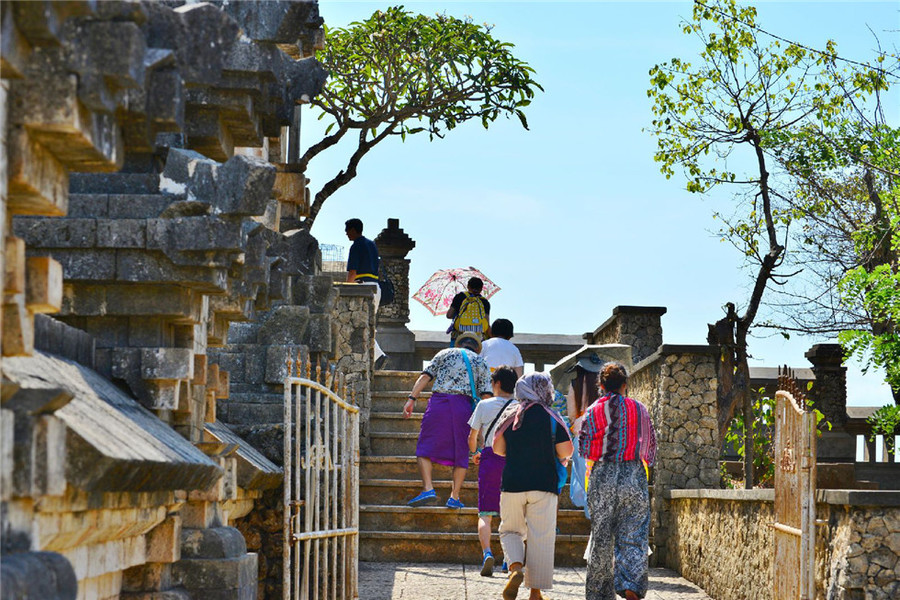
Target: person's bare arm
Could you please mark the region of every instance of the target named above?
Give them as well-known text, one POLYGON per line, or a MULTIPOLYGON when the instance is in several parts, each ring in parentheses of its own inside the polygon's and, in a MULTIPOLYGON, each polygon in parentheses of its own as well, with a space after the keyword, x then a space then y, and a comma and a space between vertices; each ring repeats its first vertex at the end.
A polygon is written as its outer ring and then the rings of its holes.
POLYGON ((513 368, 519 378, 523 377, 524 371, 524 366, 517 366, 513 368))
MULTIPOLYGON (((419 395, 433 378, 426 373, 422 373, 415 383, 410 394, 417 399, 419 395)), ((404 418, 409 418, 412 414, 416 402, 410 397, 405 404, 403 410, 403 414, 404 418)))
POLYGON ((477 449, 478 436, 479 430, 477 429, 470 429, 470 433, 468 437, 469 452, 475 452, 477 449))
POLYGON ((504 435, 495 435, 492 446, 493 453, 499 456, 505 456, 507 447, 506 441, 504 435))
POLYGON ((345 280, 349 283, 353 283, 355 282, 357 273, 356 270, 348 270, 347 273, 347 280, 345 280))
POLYGON ((572 455, 574 451, 574 445, 570 440, 565 442, 559 443, 555 445, 557 457, 564 463, 562 464, 567 464, 569 459, 572 455))

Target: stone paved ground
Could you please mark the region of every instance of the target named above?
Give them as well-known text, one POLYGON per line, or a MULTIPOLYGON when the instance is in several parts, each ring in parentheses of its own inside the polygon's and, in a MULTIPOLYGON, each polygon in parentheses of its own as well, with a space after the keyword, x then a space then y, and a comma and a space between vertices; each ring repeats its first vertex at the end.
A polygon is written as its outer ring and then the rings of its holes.
MULTIPOLYGON (((384 563, 360 562, 359 594, 360 600, 480 600, 500 597, 506 577, 497 571, 492 578, 481 577, 477 565, 384 563)), ((700 589, 668 569, 651 569, 649 591, 645 600, 712 600, 700 589)), ((554 589, 544 594, 549 600, 572 600, 584 598, 584 588, 585 568, 556 568, 554 589)), ((521 590, 518 597, 527 599, 528 595, 521 590)))

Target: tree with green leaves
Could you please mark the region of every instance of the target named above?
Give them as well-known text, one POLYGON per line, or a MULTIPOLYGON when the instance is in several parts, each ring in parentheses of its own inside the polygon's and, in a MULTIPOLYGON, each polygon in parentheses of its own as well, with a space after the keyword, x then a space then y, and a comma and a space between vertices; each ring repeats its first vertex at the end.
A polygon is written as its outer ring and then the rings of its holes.
POLYGON ((486 128, 501 116, 516 116, 527 130, 528 125, 523 109, 529 105, 536 91, 543 89, 533 78, 534 70, 512 54, 512 44, 495 39, 491 34, 491 27, 441 14, 432 17, 410 13, 399 6, 377 11, 365 21, 352 23, 346 28, 327 29, 325 48, 316 56, 330 74, 324 88, 311 102, 329 122, 324 138, 310 146, 300 158, 299 167, 303 173, 313 159, 348 136, 355 139, 355 147, 345 167, 324 184, 315 195, 305 225, 311 228, 325 201, 335 192, 355 178, 361 159, 375 146, 389 137, 428 133, 431 139, 440 138, 462 123, 476 119, 486 128))
MULTIPOLYGON (((779 150, 779 156, 797 185, 790 204, 797 224, 795 262, 804 269, 803 285, 781 291, 776 302, 786 322, 771 324, 781 330, 837 334, 847 353, 861 359, 867 365, 883 368, 896 404, 900 404, 900 241, 900 129, 886 125, 877 109, 866 114, 857 110, 828 131, 810 127, 796 135, 789 144, 779 150)), ((896 67, 886 73, 895 78, 896 67)))
POLYGON ((859 66, 845 69, 831 40, 821 52, 763 33, 757 23, 757 9, 738 5, 734 0, 695 0, 692 18, 683 24, 683 33, 697 37, 700 50, 696 64, 676 57, 651 68, 649 96, 653 102, 652 132, 658 142, 655 157, 666 177, 672 177, 678 167, 683 171, 689 191, 702 194, 722 185, 734 189, 733 210, 715 213, 722 221, 721 236, 740 250, 754 274, 750 295, 742 302, 727 302, 725 316, 710 328, 709 341, 723 348, 718 395, 718 420, 720 439, 724 436, 737 406, 743 406, 747 423, 752 420, 749 398, 748 336, 755 323, 766 289, 783 283, 789 273, 782 273, 790 237, 791 209, 784 199, 791 188, 775 150, 807 126, 831 127, 851 97, 873 93, 886 85, 880 70, 859 66))

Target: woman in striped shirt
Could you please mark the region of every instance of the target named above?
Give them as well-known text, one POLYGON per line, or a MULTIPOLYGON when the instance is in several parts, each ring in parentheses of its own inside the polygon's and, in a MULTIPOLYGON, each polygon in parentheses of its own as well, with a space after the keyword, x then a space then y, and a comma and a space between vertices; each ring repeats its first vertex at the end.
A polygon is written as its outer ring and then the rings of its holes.
POLYGON ((586 410, 579 437, 579 453, 585 457, 589 469, 588 504, 590 510, 592 536, 586 583, 586 600, 614 600, 616 594, 634 600, 646 596, 648 581, 648 542, 650 512, 648 489, 648 467, 655 460, 656 440, 653 425, 646 407, 638 401, 624 396, 627 386, 627 372, 622 364, 611 362, 602 367, 599 379, 601 397, 586 410))

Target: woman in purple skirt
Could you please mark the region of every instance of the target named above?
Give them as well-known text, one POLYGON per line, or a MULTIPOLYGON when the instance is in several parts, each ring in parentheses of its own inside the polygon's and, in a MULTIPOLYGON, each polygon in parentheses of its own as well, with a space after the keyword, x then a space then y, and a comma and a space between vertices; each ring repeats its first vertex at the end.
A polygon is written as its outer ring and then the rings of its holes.
POLYGON ((460 508, 464 506, 459 496, 469 462, 468 434, 470 430, 468 422, 478 398, 474 394, 483 398, 491 397, 490 369, 484 359, 478 355, 481 345, 480 341, 474 334, 462 333, 456 338, 456 346, 438 352, 417 380, 403 409, 404 418, 409 418, 420 393, 432 381, 432 394, 423 417, 416 450, 417 462, 423 484, 423 491, 408 502, 409 507, 435 503, 437 499, 432 480, 432 463, 437 463, 453 467, 453 478, 450 496, 446 503, 447 508, 460 508))

